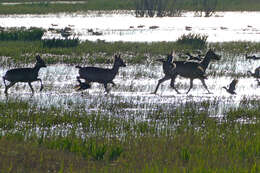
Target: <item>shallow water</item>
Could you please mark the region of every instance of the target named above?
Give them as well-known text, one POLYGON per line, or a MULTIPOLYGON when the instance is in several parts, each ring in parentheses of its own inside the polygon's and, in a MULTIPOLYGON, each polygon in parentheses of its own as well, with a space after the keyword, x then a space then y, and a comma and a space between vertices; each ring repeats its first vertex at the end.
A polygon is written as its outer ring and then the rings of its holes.
MULTIPOLYGON (((0 15, 0 27, 41 27, 47 29, 51 28, 56 29, 61 29, 67 27, 72 28, 73 32, 72 37, 77 37, 81 40, 90 40, 94 41, 98 40, 113 41, 149 42, 158 41, 176 41, 181 35, 190 33, 203 34, 208 35, 208 42, 241 41, 260 41, 260 23, 257 22, 260 16, 260 12, 218 12, 212 17, 207 18, 203 17, 195 17, 193 12, 184 13, 182 17, 147 18, 136 18, 133 11, 116 11, 111 13, 97 12, 92 11, 87 13, 76 13, 68 14, 66 13, 42 15, 0 15), (154 27, 158 27, 155 29, 150 29, 150 27, 154 27), (99 35, 92 34, 96 31, 99 35)), ((62 37, 58 34, 48 31, 43 38, 62 37)))
MULTIPOLYGON (((215 71, 217 75, 209 76, 206 82, 209 89, 213 94, 208 94, 199 80, 194 80, 194 86, 188 95, 184 93, 189 89, 189 80, 179 77, 176 80, 176 86, 182 94, 177 94, 174 90, 170 88, 170 81, 167 81, 160 86, 156 95, 150 93, 154 91, 158 80, 163 77, 162 68, 160 64, 140 65, 128 66, 119 70, 119 73, 114 80, 117 86, 112 88, 110 94, 105 94, 104 88, 101 84, 93 83, 92 88, 87 91, 81 92, 76 92, 73 87, 77 84, 76 77, 79 71, 73 66, 61 64, 51 65, 40 70, 39 76, 43 81, 45 87, 43 91, 39 93, 40 85, 39 81, 33 83, 36 93, 32 95, 28 84, 19 83, 10 89, 8 97, 4 96, 4 86, 2 82, 0 85, 0 100, 15 99, 29 100, 32 104, 36 104, 40 107, 60 107, 68 110, 72 107, 80 107, 89 112, 102 112, 116 116, 131 117, 138 117, 142 119, 149 117, 149 114, 160 109, 170 112, 176 109, 194 108, 203 111, 207 111, 212 117, 220 117, 225 116, 225 112, 233 108, 255 106, 248 104, 250 100, 260 100, 260 88, 254 78, 245 75, 245 77, 239 77, 239 82, 236 89, 237 95, 230 95, 221 87, 229 85, 236 73, 246 74, 247 70, 255 68, 260 65, 260 61, 246 61, 241 57, 237 57, 238 61, 235 61, 228 66, 222 65, 221 61, 211 63, 207 73, 210 74, 215 71), (223 70, 228 71, 223 75, 219 75, 223 70)), ((0 76, 3 76, 7 69, 0 68, 0 76)), ((98 65, 100 66, 111 67, 108 65, 98 65)))

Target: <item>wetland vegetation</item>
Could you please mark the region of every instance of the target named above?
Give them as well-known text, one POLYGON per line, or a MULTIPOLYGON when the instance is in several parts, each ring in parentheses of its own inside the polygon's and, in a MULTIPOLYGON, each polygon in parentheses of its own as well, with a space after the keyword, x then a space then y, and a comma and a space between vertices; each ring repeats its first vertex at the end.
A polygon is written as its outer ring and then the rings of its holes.
MULTIPOLYGON (((175 106, 171 104, 167 106, 153 104, 149 105, 133 101, 125 102, 119 97, 109 95, 104 97, 114 100, 111 104, 99 95, 96 103, 88 99, 92 98, 87 94, 83 102, 78 103, 67 101, 59 106, 43 106, 30 99, 23 99, 18 96, 11 96, 0 101, 0 127, 1 131, 0 138, 0 171, 6 172, 57 172, 167 172, 258 172, 260 168, 260 135, 259 130, 260 126, 259 109, 260 103, 258 99, 245 98, 241 100, 237 109, 227 109, 220 118, 212 116, 210 106, 221 104, 222 99, 214 101, 190 101, 181 106, 175 106), (146 113, 122 113, 128 109, 142 109, 154 110, 146 113), (94 108, 98 111, 88 110, 94 108), (91 102, 86 107, 86 102, 91 102)), ((111 58, 115 52, 123 55, 129 65, 142 64, 146 65, 153 62, 157 57, 163 57, 174 49, 177 54, 186 51, 192 51, 198 49, 188 42, 165 42, 143 43, 115 42, 109 43, 100 41, 94 42, 88 41, 80 42, 76 47, 59 47, 49 48, 44 46, 42 41, 11 41, 0 41, 1 67, 26 66, 30 63, 36 62, 34 58, 36 54, 42 54, 48 65, 55 64, 64 64, 73 65, 79 63, 83 64, 112 63, 111 58)), ((257 53, 259 49, 259 43, 247 42, 236 42, 232 43, 207 43, 200 48, 206 51, 209 46, 224 54, 232 54, 223 58, 222 63, 235 61, 245 53, 245 49, 251 53, 257 53)), ((146 74, 136 72, 135 78, 141 78, 146 74)), ((52 82, 46 86, 48 92, 53 90, 52 82)), ((219 76, 227 74, 218 72, 219 76)), ((46 74, 47 80, 51 75, 46 74)), ((214 76, 214 69, 210 72, 214 76)))
POLYGON ((257 42, 235 42, 213 43, 207 43, 207 35, 195 34, 182 35, 176 42, 120 42, 122 41, 114 42, 107 42, 99 40, 95 41, 80 41, 76 38, 70 39, 41 39, 45 31, 44 29, 38 28, 31 28, 27 29, 23 28, 8 28, 8 29, 0 31, 0 52, 1 60, 0 64, 3 66, 16 66, 20 64, 32 63, 36 54, 44 54, 46 62, 53 64, 58 63, 72 64, 83 63, 111 63, 111 57, 116 53, 125 54, 126 62, 131 64, 146 63, 154 62, 155 59, 173 51, 179 55, 194 51, 198 49, 206 51, 209 46, 219 52, 224 52, 228 54, 232 54, 234 56, 257 53, 260 48, 260 44, 257 42))
MULTIPOLYGON (((90 10, 103 10, 107 11, 112 10, 138 10, 139 6, 136 5, 140 3, 145 3, 149 5, 149 2, 154 2, 156 1, 134 0, 87 0, 77 1, 80 3, 70 3, 72 4, 64 3, 49 3, 52 2, 58 2, 56 1, 46 1, 38 0, 40 1, 22 0, 17 0, 14 2, 20 2, 23 4, 19 4, 6 5, 0 4, 0 14, 46 14, 50 13, 71 12, 82 12, 90 10), (23 3, 28 2, 30 3, 23 3)), ((171 5, 170 6, 175 9, 179 11, 204 11, 210 8, 213 3, 214 7, 212 10, 217 11, 260 11, 260 5, 257 0, 252 0, 248 1, 242 0, 229 0, 231 1, 222 0, 175 0, 173 4, 171 3, 174 1, 170 1, 171 5)), ((157 1, 161 2, 161 6, 160 10, 168 10, 163 8, 163 7, 167 1, 157 1)), ((2 3, 12 3, 15 1, 9 0, 3 0, 2 3)), ((153 7, 149 6, 146 8, 150 9, 153 7)))
MULTIPOLYGON (((248 83, 249 77, 246 72, 255 63, 251 60, 245 60, 245 53, 252 54, 259 54, 260 42, 233 42, 209 43, 205 35, 184 35, 175 42, 131 42, 81 41, 76 38, 72 39, 41 39, 44 30, 37 28, 18 28, 8 31, 0 30, 0 71, 1 75, 6 69, 18 67, 28 67, 35 63, 35 55, 40 54, 46 62, 47 70, 41 74, 45 88, 43 92, 32 95, 28 94, 29 89, 21 85, 13 87, 16 94, 12 93, 8 96, 3 96, 4 86, 0 81, 0 172, 91 172, 98 172, 183 173, 219 172, 255 173, 260 172, 260 107, 258 84, 248 83), (183 60, 182 54, 200 49, 204 54, 209 48, 214 48, 216 52, 222 55, 222 59, 209 67, 208 73, 211 89, 224 85, 223 81, 235 77, 245 81, 240 84, 240 93, 236 96, 225 95, 216 89, 216 94, 210 96, 194 92, 190 95, 169 95, 166 85, 161 87, 161 95, 150 95, 146 93, 153 91, 161 73, 155 60, 159 58, 163 58, 174 50, 177 60, 183 60), (77 64, 84 65, 106 66, 112 63, 113 54, 121 54, 127 65, 126 69, 121 71, 116 82, 118 92, 107 95, 101 92, 103 88, 95 85, 89 93, 77 93, 73 91, 75 71, 73 67, 77 64), (245 67, 238 72, 236 65, 245 67), (238 105, 230 108, 224 105, 238 105), (218 110, 223 110, 219 115, 218 110), (247 93, 257 93, 251 95, 247 93)), ((70 12, 104 9, 134 9, 133 1, 89 0, 87 4, 52 4, 43 2, 10 6, 0 5, 0 13, 4 14, 21 13, 31 13, 70 12), (106 2, 106 7, 100 2, 106 2)), ((217 9, 239 10, 250 9, 259 10, 258 4, 255 0, 245 2, 238 0, 228 1, 226 5, 219 5, 224 2, 220 0, 217 9)), ((187 83, 176 84, 183 90, 189 87, 187 83)), ((194 90, 200 90, 200 85, 195 85, 194 90)), ((183 9, 190 10, 190 6, 183 9)), ((25 0, 17 0, 18 3, 25 0)))
MULTIPOLYGON (((124 55, 127 63, 133 64, 154 62, 156 58, 164 56, 173 50, 177 53, 183 54, 189 51, 193 51, 200 48, 206 52, 206 47, 198 47, 198 45, 186 44, 179 44, 175 42, 162 42, 144 43, 122 42, 105 42, 99 41, 95 42, 89 41, 80 42, 77 46, 67 47, 57 47, 49 48, 48 46, 44 46, 45 41, 33 41, 29 42, 19 41, 1 41, 0 46, 1 66, 18 66, 19 64, 30 63, 34 62, 34 58, 36 54, 43 54, 47 63, 52 64, 58 63, 75 64, 80 63, 84 64, 89 63, 111 63, 111 56, 116 53, 120 53, 124 55)), ((256 42, 227 42, 225 43, 207 43, 207 46, 217 49, 216 51, 232 55, 234 57, 239 56, 244 56, 246 52, 249 54, 257 54, 260 47, 260 43, 256 42)), ((63 44, 62 42, 57 44, 63 44)))
POLYGON ((128 118, 115 116, 120 110, 134 105, 114 104, 114 115, 109 115, 102 113, 86 113, 84 105, 73 105, 68 109, 44 108, 26 101, 11 99, 0 103, 0 126, 1 130, 0 141, 0 162, 1 172, 44 172, 48 171, 53 172, 150 172, 223 172, 260 172, 260 143, 259 100, 254 104, 259 108, 247 109, 229 110, 224 118, 211 118, 207 112, 207 104, 204 104, 206 111, 200 111, 187 105, 184 111, 178 109, 160 109, 150 114, 148 118, 140 121, 138 116, 128 118), (241 123, 241 118, 248 120, 241 123))

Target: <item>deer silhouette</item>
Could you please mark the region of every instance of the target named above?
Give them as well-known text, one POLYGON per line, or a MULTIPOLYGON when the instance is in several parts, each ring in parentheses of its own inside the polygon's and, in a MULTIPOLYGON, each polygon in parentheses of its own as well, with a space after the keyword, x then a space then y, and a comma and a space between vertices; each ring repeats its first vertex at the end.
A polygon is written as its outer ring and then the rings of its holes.
POLYGON ((187 92, 187 95, 192 88, 193 86, 193 80, 197 78, 198 79, 200 79, 205 89, 210 93, 205 82, 206 77, 205 72, 209 64, 212 59, 219 60, 220 60, 220 55, 218 55, 211 49, 209 49, 201 62, 185 61, 173 61, 172 63, 176 64, 175 65, 174 72, 171 74, 173 74, 171 77, 171 87, 178 93, 180 92, 174 87, 176 77, 179 75, 185 78, 189 78, 190 80, 190 87, 187 92))
POLYGON ((156 94, 157 91, 161 83, 162 83, 170 79, 174 72, 175 64, 172 63, 173 57, 173 55, 172 54, 168 54, 166 60, 164 59, 156 59, 158 60, 155 60, 163 63, 163 67, 164 77, 159 80, 158 79, 158 83, 155 90, 152 94, 156 94))
POLYGON ((8 89, 18 82, 26 82, 28 83, 30 88, 31 88, 32 93, 34 93, 34 90, 31 84, 32 82, 36 81, 40 81, 41 85, 40 91, 42 91, 43 88, 42 81, 39 77, 38 79, 38 73, 41 67, 46 67, 45 63, 38 54, 36 57, 37 62, 33 68, 19 68, 8 70, 3 78, 3 79, 5 86, 5 94, 9 93, 8 92, 8 89), (10 82, 10 84, 8 85, 6 85, 6 80, 10 82))
POLYGON ((78 83, 82 84, 83 83, 79 80, 84 78, 85 82, 84 86, 85 85, 89 86, 90 87, 86 87, 86 89, 91 87, 90 86, 91 81, 92 82, 95 82, 103 84, 106 92, 108 93, 109 91, 107 87, 107 84, 110 83, 114 86, 115 86, 115 82, 114 84, 113 80, 117 74, 119 69, 119 67, 126 67, 126 65, 121 58, 120 55, 115 55, 113 67, 112 69, 105 68, 91 67, 84 67, 76 66, 76 68, 79 68, 79 76, 77 76, 77 80, 81 82, 78 83))

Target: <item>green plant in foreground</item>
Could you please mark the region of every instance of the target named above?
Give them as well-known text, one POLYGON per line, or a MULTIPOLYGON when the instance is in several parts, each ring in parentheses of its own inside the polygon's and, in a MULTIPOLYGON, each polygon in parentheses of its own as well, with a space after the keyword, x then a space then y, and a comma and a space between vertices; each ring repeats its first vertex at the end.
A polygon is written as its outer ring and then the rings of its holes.
POLYGON ((110 153, 109 154, 109 160, 112 161, 116 160, 122 153, 123 152, 123 148, 120 146, 113 146, 111 149, 110 153))
MULTIPOLYGON (((148 118, 140 121, 140 116, 136 115, 130 119, 101 113, 87 113, 85 107, 71 104, 69 111, 61 107, 42 108, 27 101, 10 99, 6 101, 0 101, 0 127, 1 131, 0 138, 0 171, 5 173, 9 170, 16 172, 54 172, 68 172, 72 170, 76 172, 170 172, 189 172, 193 173, 200 172, 258 172, 260 163, 260 130, 259 117, 257 113, 259 102, 254 102, 255 108, 231 110, 225 113, 224 118, 211 118, 207 111, 202 111, 194 107, 197 103, 190 103, 181 108, 177 107, 165 109, 148 113, 148 118), (238 121, 241 117, 249 120, 250 124, 238 121)), ((128 106, 116 104, 113 109, 120 111, 128 106)), ((133 104, 133 108, 141 106, 133 104)))

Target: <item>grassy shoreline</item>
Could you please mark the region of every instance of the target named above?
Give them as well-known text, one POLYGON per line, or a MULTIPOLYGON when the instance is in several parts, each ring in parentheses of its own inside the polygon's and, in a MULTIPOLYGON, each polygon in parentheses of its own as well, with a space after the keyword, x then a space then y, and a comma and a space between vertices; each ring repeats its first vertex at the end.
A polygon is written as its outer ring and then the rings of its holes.
MULTIPOLYGON (((0 14, 39 14, 58 13, 69 12, 67 13, 78 12, 85 12, 91 10, 135 10, 135 5, 134 1, 128 0, 118 0, 120 1, 112 0, 82 0, 86 3, 64 4, 54 4, 47 1, 31 1, 17 0, 14 2, 33 2, 29 4, 4 5, 0 5, 0 14)), ((227 1, 223 0, 219 0, 216 7, 216 11, 260 11, 260 3, 255 0, 247 1, 239 0, 227 1)), ((185 2, 180 3, 181 5, 177 8, 185 11, 194 11, 195 9, 191 0, 185 0, 185 2)), ((6 0, 2 2, 13 2, 12 0, 6 0)))
MULTIPOLYGON (((25 64, 35 62, 35 55, 38 54, 43 55, 44 60, 45 58, 47 64, 55 64, 59 63, 70 64, 76 64, 80 63, 84 64, 91 63, 111 63, 113 55, 117 53, 122 54, 126 62, 130 64, 142 64, 154 61, 156 58, 164 56, 169 53, 173 50, 178 54, 183 53, 190 51, 196 50, 192 46, 186 45, 182 45, 175 42, 156 42, 148 43, 126 42, 93 42, 89 41, 81 42, 77 47, 67 48, 47 48, 43 46, 41 41, 33 41, 29 42, 21 41, 0 41, 0 57, 2 57, 0 63, 1 66, 16 66, 20 64, 25 64)), ((259 53, 260 47, 260 43, 256 42, 226 42, 222 43, 208 43, 208 47, 214 48, 218 52, 220 52, 228 54, 232 54, 233 56, 244 55, 247 53, 251 54, 259 53)), ((207 48, 204 48, 203 51, 207 51, 207 48)))

